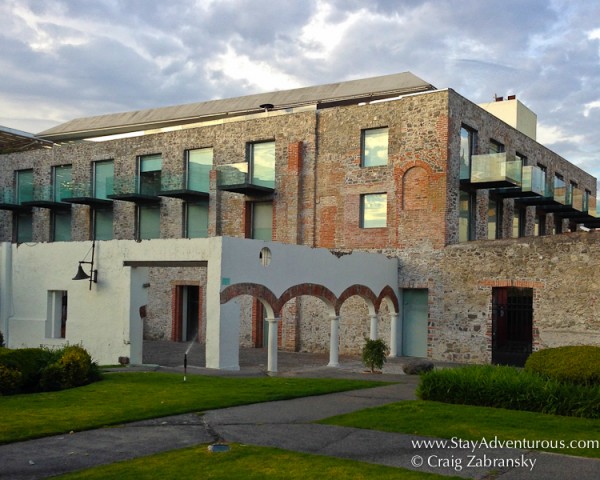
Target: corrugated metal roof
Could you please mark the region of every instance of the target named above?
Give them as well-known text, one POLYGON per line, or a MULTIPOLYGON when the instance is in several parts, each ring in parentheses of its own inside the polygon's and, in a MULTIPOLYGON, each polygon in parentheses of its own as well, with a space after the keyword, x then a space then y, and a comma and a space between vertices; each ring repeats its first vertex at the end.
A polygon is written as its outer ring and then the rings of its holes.
POLYGON ((0 154, 3 154, 16 152, 51 146, 52 142, 47 140, 41 139, 30 133, 17 130, 2 126, 0 126, 0 154))
POLYGON ((64 141, 164 127, 181 124, 197 122, 206 119, 215 119, 262 111, 260 105, 272 104, 275 110, 304 105, 316 104, 322 107, 339 103, 365 101, 430 90, 434 91, 435 87, 409 72, 308 87, 257 94, 233 98, 129 112, 120 113, 75 119, 44 131, 37 135, 55 141, 64 141))

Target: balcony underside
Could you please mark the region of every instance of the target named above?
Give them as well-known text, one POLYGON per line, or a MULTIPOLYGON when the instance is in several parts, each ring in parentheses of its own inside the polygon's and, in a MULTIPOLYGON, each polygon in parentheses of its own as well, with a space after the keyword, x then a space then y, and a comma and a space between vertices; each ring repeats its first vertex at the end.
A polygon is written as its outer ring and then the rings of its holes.
POLYGON ((124 193, 122 194, 116 194, 108 195, 108 198, 112 200, 117 200, 130 202, 138 204, 155 204, 160 203, 160 197, 153 195, 134 193, 124 193))
POLYGON ((18 204, 8 203, 0 203, 0 210, 17 211, 25 211, 30 210, 31 207, 26 206, 18 204))
POLYGON ((269 187, 265 187, 248 183, 242 183, 244 184, 228 185, 220 185, 218 190, 226 191, 248 195, 261 196, 265 196, 273 193, 274 189, 269 187))
POLYGON ((66 199, 61 202, 52 201, 48 200, 36 200, 25 202, 24 201, 22 205, 25 207, 33 207, 44 208, 54 210, 67 210, 71 208, 71 206, 69 203, 65 203, 66 199))
POLYGON ((511 188, 504 188, 490 189, 490 195, 498 198, 533 199, 545 199, 540 193, 532 191, 524 191, 519 187, 513 187, 511 188))
POLYGON ((472 181, 468 182, 472 188, 477 189, 493 189, 512 188, 510 187, 517 188, 518 184, 514 181, 509 179, 497 179, 499 180, 481 181, 472 181))
POLYGON ((109 206, 113 204, 112 200, 96 198, 92 197, 74 197, 69 199, 65 199, 64 201, 69 203, 74 204, 88 205, 93 207, 102 206, 109 206))
POLYGON ((187 189, 179 189, 175 190, 160 191, 158 195, 163 197, 176 198, 188 201, 200 200, 209 198, 209 194, 210 193, 187 189))

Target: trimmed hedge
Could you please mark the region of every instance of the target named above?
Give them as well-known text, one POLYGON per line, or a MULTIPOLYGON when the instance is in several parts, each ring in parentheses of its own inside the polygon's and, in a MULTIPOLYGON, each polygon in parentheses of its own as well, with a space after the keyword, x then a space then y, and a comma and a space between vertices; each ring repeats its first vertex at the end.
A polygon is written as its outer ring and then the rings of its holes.
POLYGON ((552 379, 586 385, 600 384, 600 347, 592 346, 567 346, 561 347, 544 349, 531 354, 525 364, 525 370, 552 379))
POLYGON ((13 350, 5 349, 0 349, 0 394, 4 395, 58 390, 84 385, 101 379, 99 368, 89 355, 86 350, 79 346, 68 346, 55 350, 40 348, 29 348, 13 350))
POLYGON ((534 373, 506 366, 475 365, 459 368, 435 370, 422 375, 416 394, 420 399, 462 404, 531 411, 559 415, 592 418, 600 418, 600 386, 579 385, 546 378, 534 373))

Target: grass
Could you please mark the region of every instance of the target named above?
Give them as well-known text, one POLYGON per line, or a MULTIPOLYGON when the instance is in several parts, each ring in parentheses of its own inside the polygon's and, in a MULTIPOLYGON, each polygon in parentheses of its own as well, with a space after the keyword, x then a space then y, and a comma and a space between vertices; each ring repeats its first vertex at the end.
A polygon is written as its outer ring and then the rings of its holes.
MULTIPOLYGON (((600 440, 600 420, 569 417, 530 412, 487 407, 449 404, 430 401, 406 401, 368 409, 353 413, 334 417, 318 422, 329 424, 450 439, 455 437, 465 440, 492 440, 496 437, 501 440, 562 440, 566 442, 573 440, 600 440)), ((596 448, 581 448, 539 449, 557 453, 596 458, 600 458, 600 449, 596 448)))
POLYGON ((182 375, 149 372, 145 373, 114 373, 106 375, 104 380, 82 387, 62 391, 0 397, 0 410, 2 414, 0 425, 0 444, 73 431, 79 431, 138 420, 245 404, 322 394, 378 386, 380 382, 330 379, 245 378, 189 376, 184 384, 182 375))
POLYGON ((261 479, 304 480, 308 478, 334 478, 338 480, 363 480, 376 478, 380 480, 394 479, 411 480, 446 480, 460 478, 439 475, 342 459, 293 452, 272 448, 233 444, 230 451, 226 453, 209 453, 206 445, 163 453, 134 460, 97 467, 57 477, 62 480, 103 480, 107 478, 117 478, 121 480, 138 480, 162 478, 173 478, 178 480, 195 479, 205 479, 244 480, 261 479))

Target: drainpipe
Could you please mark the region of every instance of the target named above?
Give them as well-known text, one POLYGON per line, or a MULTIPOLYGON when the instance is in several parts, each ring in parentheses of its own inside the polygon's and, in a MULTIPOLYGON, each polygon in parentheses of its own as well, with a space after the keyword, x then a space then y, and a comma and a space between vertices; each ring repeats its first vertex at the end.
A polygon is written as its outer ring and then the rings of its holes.
POLYGON ((2 242, 0 249, 0 324, 4 338, 5 345, 9 346, 9 319, 11 315, 12 299, 12 244, 9 242, 2 242))

